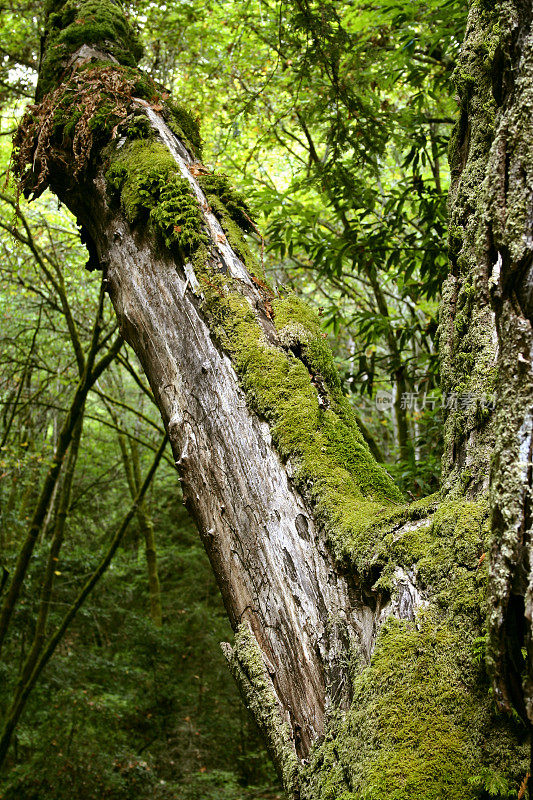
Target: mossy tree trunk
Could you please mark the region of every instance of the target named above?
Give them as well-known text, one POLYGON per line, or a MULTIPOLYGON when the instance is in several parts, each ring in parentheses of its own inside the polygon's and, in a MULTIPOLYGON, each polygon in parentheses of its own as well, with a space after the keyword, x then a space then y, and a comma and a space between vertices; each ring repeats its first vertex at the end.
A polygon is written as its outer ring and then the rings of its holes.
POLYGON ((530 548, 533 429, 533 334, 531 325, 533 318, 533 140, 530 123, 533 106, 533 9, 530 1, 472 3, 462 54, 455 78, 460 97, 460 116, 449 150, 454 181, 451 196, 451 271, 445 295, 443 333, 443 378, 451 390, 494 396, 496 411, 492 414, 475 402, 466 410, 458 409, 448 416, 446 466, 448 489, 458 485, 465 495, 478 495, 490 488, 492 538, 489 595, 489 640, 488 661, 498 703, 509 712, 513 707, 533 723, 532 579, 530 548))
MULTIPOLYGON (((29 109, 16 136, 15 168, 26 195, 37 195, 49 185, 77 216, 90 253, 90 265, 100 267, 123 335, 136 351, 149 380, 171 442, 187 506, 197 523, 236 634, 234 646, 223 646, 246 703, 260 725, 289 795, 315 800, 462 799, 517 792, 528 768, 526 725, 501 715, 491 699, 485 665, 489 527, 486 497, 488 455, 495 443, 495 426, 489 409, 451 414, 447 423, 446 490, 442 497, 406 506, 387 473, 375 462, 358 429, 315 315, 294 296, 272 292, 244 237, 255 226, 245 205, 223 176, 212 175, 201 165, 198 129, 190 115, 136 66, 140 51, 132 29, 114 0, 50 1, 36 106, 29 109)), ((506 314, 491 307, 489 275, 479 256, 477 230, 482 201, 471 193, 487 174, 492 135, 485 118, 475 132, 474 117, 494 102, 486 73, 482 80, 465 78, 464 111, 455 146, 455 189, 452 198, 452 272, 443 307, 443 369, 447 391, 464 391, 475 383, 477 395, 491 391, 495 356, 491 346, 494 323, 506 314)), ((507 3, 485 10, 474 4, 459 76, 479 55, 487 20, 507 22, 507 3)), ((515 55, 527 52, 514 40, 515 55)))

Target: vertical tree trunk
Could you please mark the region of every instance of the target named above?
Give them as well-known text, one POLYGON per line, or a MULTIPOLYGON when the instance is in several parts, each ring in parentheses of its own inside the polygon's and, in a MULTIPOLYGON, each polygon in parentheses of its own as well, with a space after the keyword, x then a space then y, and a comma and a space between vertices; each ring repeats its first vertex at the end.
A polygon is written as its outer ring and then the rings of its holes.
MULTIPOLYGON (((137 518, 145 546, 145 554, 148 578, 150 607, 150 616, 156 626, 162 627, 162 613, 161 596, 154 528, 152 521, 147 512, 144 502, 138 505, 137 518)), ((125 437, 120 434, 121 440, 121 448, 126 471, 128 471, 128 463, 131 463, 131 475, 128 475, 128 483, 133 501, 141 484, 141 475, 138 444, 133 439, 130 443, 130 459, 128 459, 125 437)))
POLYGON ((489 661, 499 704, 509 711, 513 706, 533 723, 533 656, 531 638, 531 493, 533 430, 533 335, 531 324, 533 317, 531 264, 533 259, 533 137, 530 130, 533 93, 533 42, 531 2, 508 2, 472 4, 464 46, 456 74, 461 100, 461 115, 451 148, 452 164, 456 177, 452 199, 451 239, 452 245, 452 272, 448 285, 447 379, 455 385, 495 394, 496 414, 489 414, 477 406, 471 415, 455 413, 448 418, 448 461, 469 492, 488 484, 489 474, 493 532, 491 558, 489 627, 490 633, 489 661), (525 646, 528 652, 528 664, 521 653, 525 646))
MULTIPOLYGON (((195 517, 236 635, 234 645, 223 647, 247 704, 262 729, 288 792, 297 798, 461 799, 480 796, 495 785, 517 789, 528 767, 524 728, 494 713, 484 670, 487 512, 483 496, 495 429, 489 415, 454 410, 447 422, 446 497, 406 506, 388 475, 375 462, 356 425, 315 317, 296 297, 271 292, 243 237, 251 222, 246 206, 221 176, 210 175, 200 162, 198 134, 190 115, 136 68, 139 46, 118 5, 110 0, 80 0, 78 7, 56 0, 49 14, 38 91, 39 105, 28 111, 17 137, 16 167, 26 194, 38 194, 49 184, 82 223, 92 262, 101 266, 123 335, 139 355, 169 435, 188 508, 195 517)), ((458 132, 453 221, 453 268, 445 299, 442 332, 446 388, 489 392, 494 359, 488 277, 473 251, 479 208, 470 192, 485 176, 491 136, 485 125, 467 135, 471 153, 458 132)), ((472 11, 470 32, 484 13, 477 2, 472 11)), ((485 77, 479 88, 482 106, 491 87, 485 77)))

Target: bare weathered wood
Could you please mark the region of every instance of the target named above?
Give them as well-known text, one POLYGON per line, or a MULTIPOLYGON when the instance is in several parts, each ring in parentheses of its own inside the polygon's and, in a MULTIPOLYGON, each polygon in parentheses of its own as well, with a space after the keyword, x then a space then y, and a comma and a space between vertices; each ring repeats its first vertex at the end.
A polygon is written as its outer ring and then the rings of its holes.
MULTIPOLYGON (((347 641, 360 641, 365 653, 370 653, 374 631, 372 615, 350 597, 347 581, 333 568, 332 559, 302 497, 292 487, 290 477, 272 445, 269 427, 249 411, 230 360, 219 351, 198 309, 197 285, 191 265, 179 268, 170 254, 158 251, 147 237, 137 237, 120 213, 108 205, 103 175, 96 177, 91 217, 84 221, 96 245, 122 334, 138 354, 167 427, 183 488, 186 505, 197 522, 234 628, 246 619, 255 633, 279 699, 290 723, 298 753, 305 756, 313 740, 323 732, 325 704, 349 695, 348 679, 341 665, 347 641)), ((261 299, 229 244, 215 241, 222 232, 214 216, 205 224, 213 230, 214 258, 222 258, 235 275, 243 280, 252 303, 261 299)), ((193 162, 156 114, 150 110, 150 117, 177 158, 193 162)), ((187 170, 196 191, 201 189, 187 170)))

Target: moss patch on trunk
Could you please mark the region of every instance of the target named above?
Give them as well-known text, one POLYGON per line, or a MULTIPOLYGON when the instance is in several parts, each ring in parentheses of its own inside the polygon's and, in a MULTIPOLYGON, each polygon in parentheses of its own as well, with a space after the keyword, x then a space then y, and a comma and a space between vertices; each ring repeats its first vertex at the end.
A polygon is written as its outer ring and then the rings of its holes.
POLYGON ((154 140, 146 141, 144 138, 127 144, 118 151, 106 173, 108 188, 120 198, 120 203, 129 222, 133 224, 149 219, 167 247, 172 248, 175 244, 185 253, 193 252, 201 244, 208 240, 203 228, 203 220, 197 201, 192 192, 189 182, 178 173, 174 159, 163 144, 154 140))
POLYGON ((39 100, 59 85, 71 55, 83 45, 106 47, 105 51, 110 54, 121 64, 132 67, 136 66, 142 55, 142 47, 137 35, 125 17, 123 7, 113 0, 51 0, 46 6, 45 52, 40 68, 36 99, 39 100))
POLYGON ((303 780, 302 798, 310 800, 384 800, 474 800, 485 797, 514 798, 529 767, 528 731, 518 718, 510 720, 499 713, 491 695, 485 666, 487 558, 483 558, 490 537, 486 504, 442 503, 430 521, 419 527, 408 527, 402 536, 388 535, 388 568, 392 571, 399 566, 416 571, 418 583, 432 600, 412 620, 389 617, 380 630, 371 663, 353 676, 354 697, 351 709, 345 716, 332 714, 324 742, 316 747, 303 780))

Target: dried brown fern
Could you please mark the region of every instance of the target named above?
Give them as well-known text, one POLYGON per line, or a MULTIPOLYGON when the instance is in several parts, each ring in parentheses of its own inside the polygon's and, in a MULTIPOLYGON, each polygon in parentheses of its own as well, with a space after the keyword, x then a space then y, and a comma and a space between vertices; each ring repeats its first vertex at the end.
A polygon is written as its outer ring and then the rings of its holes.
POLYGON ((522 800, 525 796, 526 790, 528 785, 528 781, 530 776, 529 772, 528 772, 525 777, 521 784, 518 794, 518 800, 522 800))
POLYGON ((13 172, 18 179, 22 190, 26 196, 38 197, 48 187, 51 163, 58 158, 62 160, 72 155, 72 174, 75 179, 85 170, 90 160, 96 133, 106 131, 112 121, 111 128, 129 114, 135 80, 127 78, 122 70, 113 65, 88 68, 74 74, 67 83, 59 87, 44 98, 42 102, 28 108, 15 134, 12 161, 13 172))

